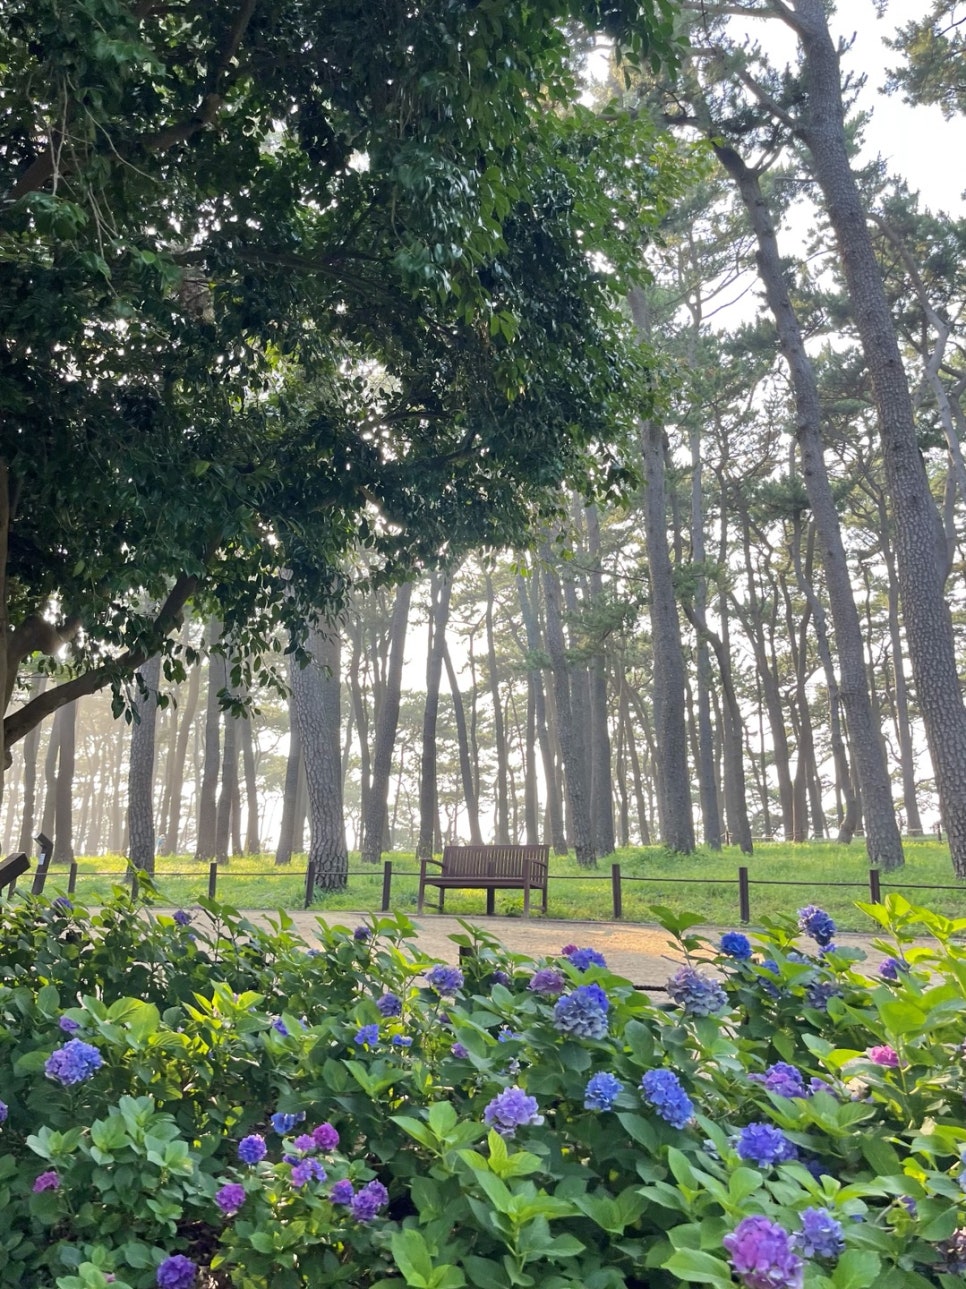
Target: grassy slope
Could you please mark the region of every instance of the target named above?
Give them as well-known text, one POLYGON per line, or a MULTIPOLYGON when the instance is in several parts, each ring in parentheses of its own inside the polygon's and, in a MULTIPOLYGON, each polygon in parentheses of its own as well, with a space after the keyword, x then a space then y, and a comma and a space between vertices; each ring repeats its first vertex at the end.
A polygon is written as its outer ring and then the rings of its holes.
MULTIPOLYGON (((703 850, 690 857, 671 856, 660 848, 628 848, 602 862, 594 873, 581 872, 571 858, 551 860, 549 916, 570 919, 611 919, 611 863, 620 863, 623 880, 623 917, 630 921, 654 921, 648 905, 659 904, 695 912, 711 923, 729 927, 738 921, 737 867, 745 862, 750 874, 752 922, 814 902, 829 910, 843 929, 865 927, 867 923, 854 907, 854 900, 868 900, 868 868, 862 842, 846 847, 827 842, 799 844, 761 843, 750 860, 731 847, 716 857, 703 850), (822 888, 831 881, 853 885, 822 888), (757 885, 781 881, 796 885, 757 885)), ((290 867, 275 869, 270 855, 234 859, 218 873, 218 897, 240 908, 300 908, 303 900, 305 859, 297 856, 290 867)), ((966 885, 953 877, 947 845, 926 840, 906 843, 907 867, 883 880, 883 891, 900 890, 912 901, 951 916, 966 916, 966 885), (950 890, 914 890, 917 885, 951 886, 950 890)), ((208 867, 183 856, 157 859, 157 885, 165 903, 188 906, 207 890, 208 867)), ((373 911, 379 907, 382 888, 382 866, 362 877, 358 856, 352 856, 348 891, 319 900, 316 907, 373 911)), ((77 894, 86 901, 101 899, 124 874, 124 859, 116 856, 80 860, 77 894)), ((393 854, 392 907, 411 913, 415 906, 418 868, 411 854, 393 854)), ((486 910, 483 892, 448 892, 445 911, 473 915, 486 910)), ((517 892, 496 893, 496 912, 505 915, 522 914, 522 895, 517 892)), ((55 870, 46 891, 54 895, 66 887, 66 874, 55 870)))

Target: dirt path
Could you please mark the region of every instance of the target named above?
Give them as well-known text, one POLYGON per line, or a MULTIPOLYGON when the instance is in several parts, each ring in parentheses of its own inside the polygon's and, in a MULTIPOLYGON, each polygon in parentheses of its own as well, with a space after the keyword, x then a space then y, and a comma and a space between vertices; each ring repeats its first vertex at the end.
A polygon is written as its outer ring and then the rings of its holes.
MULTIPOLYGON (((653 987, 663 985, 682 959, 661 927, 642 924, 541 919, 528 921, 523 918, 481 917, 463 919, 494 936, 510 950, 536 957, 557 955, 566 944, 593 947, 603 954, 610 970, 637 985, 653 987)), ((458 947, 450 937, 464 932, 458 919, 448 915, 426 914, 412 919, 417 928, 417 944, 421 951, 436 958, 455 963, 458 958, 458 947)), ((291 914, 300 934, 308 941, 314 941, 318 920, 330 925, 342 925, 351 930, 366 920, 366 914, 349 912, 323 913, 297 911, 291 914)), ((838 944, 862 947, 868 955, 866 969, 874 975, 884 955, 870 947, 872 937, 844 932, 837 939, 838 944)), ((723 928, 697 927, 696 931, 716 942, 723 928)), ((245 915, 257 922, 265 917, 264 913, 250 912, 245 915)))

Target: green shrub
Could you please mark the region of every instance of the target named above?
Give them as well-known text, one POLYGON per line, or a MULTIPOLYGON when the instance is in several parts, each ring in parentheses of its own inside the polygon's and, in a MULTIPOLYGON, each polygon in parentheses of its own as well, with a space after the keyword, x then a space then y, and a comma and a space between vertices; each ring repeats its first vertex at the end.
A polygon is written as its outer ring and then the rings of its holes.
POLYGON ((886 907, 864 908, 888 933, 894 979, 865 977, 860 953, 837 950, 818 911, 805 918, 819 945, 804 953, 796 924, 777 920, 752 941, 730 932, 715 946, 693 933, 690 917, 654 909, 681 948, 667 996, 648 997, 610 973, 594 952, 570 948, 550 963, 508 953, 487 935, 466 926, 459 969, 420 954, 406 917, 375 919, 357 929, 318 927, 319 948, 309 948, 283 913, 264 931, 230 908, 204 902, 191 916, 144 913, 120 895, 97 912, 29 898, 2 906, 0 977, 0 1275, 3 1285, 65 1289, 217 1289, 282 1289, 344 1284, 357 1289, 530 1289, 652 1289, 691 1284, 848 1289, 962 1285, 965 1258, 963 1019, 966 955, 956 939, 966 928, 890 896, 886 907))

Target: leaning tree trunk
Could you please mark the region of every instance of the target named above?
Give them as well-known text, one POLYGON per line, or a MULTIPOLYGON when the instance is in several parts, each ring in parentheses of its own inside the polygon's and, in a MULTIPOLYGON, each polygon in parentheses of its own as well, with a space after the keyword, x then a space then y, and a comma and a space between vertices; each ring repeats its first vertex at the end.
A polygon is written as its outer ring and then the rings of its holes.
POLYGON ((157 653, 140 668, 135 678, 138 685, 137 717, 132 726, 128 779, 128 815, 129 859, 135 868, 153 876, 155 871, 154 775, 156 750, 157 704, 161 667, 161 656, 157 653))
POLYGON ((313 629, 308 640, 312 660, 306 667, 292 669, 292 692, 295 717, 302 745, 309 805, 310 831, 309 865, 314 866, 316 889, 326 891, 345 889, 348 876, 348 856, 343 808, 343 790, 340 734, 341 640, 335 624, 327 624, 321 629, 313 629))
POLYGON ((800 36, 806 92, 798 132, 807 146, 837 242, 852 307, 852 314, 869 370, 892 509, 900 592, 916 690, 935 773, 941 810, 956 874, 966 877, 966 711, 961 690, 951 618, 944 590, 948 564, 943 529, 930 489, 918 442, 912 401, 888 301, 867 222, 867 215, 851 165, 847 148, 839 59, 829 31, 824 0, 797 0, 793 10, 784 5, 780 13, 800 36))
POLYGON ((837 688, 845 715, 865 819, 866 846, 870 863, 888 871, 903 865, 904 857, 892 799, 891 785, 879 731, 875 729, 864 667, 862 637, 837 509, 824 458, 821 399, 813 367, 787 285, 787 275, 779 251, 773 219, 757 176, 731 148, 716 146, 716 154, 736 184, 752 224, 758 247, 756 257, 758 270, 776 326, 782 352, 790 372, 796 408, 796 435, 802 460, 802 476, 812 512, 828 594, 840 672, 837 688))

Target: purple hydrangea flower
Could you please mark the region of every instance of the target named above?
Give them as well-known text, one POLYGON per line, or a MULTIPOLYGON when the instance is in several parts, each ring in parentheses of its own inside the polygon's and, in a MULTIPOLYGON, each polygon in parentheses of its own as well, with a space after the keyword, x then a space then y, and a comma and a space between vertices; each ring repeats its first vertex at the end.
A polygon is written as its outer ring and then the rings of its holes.
POLYGON ((283 1136, 290 1132, 300 1121, 304 1120, 305 1116, 304 1112, 294 1113, 277 1112, 271 1115, 270 1121, 274 1130, 278 1135, 283 1136))
POLYGON ((585 971, 591 966, 606 967, 606 961, 603 955, 591 947, 581 948, 574 948, 568 945, 562 954, 578 971, 585 971))
POLYGON ((684 1128, 694 1114, 694 1106, 674 1072, 662 1067, 647 1071, 641 1079, 640 1087, 643 1097, 654 1109, 658 1115, 675 1128, 684 1128))
POLYGON ((364 925, 360 925, 355 928, 353 932, 353 939, 357 942, 363 943, 369 940, 371 936, 371 932, 370 928, 364 925))
POLYGON ((389 1197, 388 1192, 383 1184, 378 1181, 371 1181, 354 1194, 349 1203, 350 1215, 357 1221, 363 1223, 373 1220, 379 1210, 388 1204, 389 1197))
POLYGON ((291 1182, 294 1187, 299 1188, 311 1181, 325 1182, 327 1173, 317 1159, 307 1158, 299 1161, 292 1167, 291 1182))
POLYGON ((192 915, 183 909, 177 909, 173 915, 173 920, 180 926, 185 927, 191 924, 192 920, 192 915))
POLYGON ((843 1228, 826 1208, 808 1208, 801 1213, 802 1229, 795 1237, 794 1242, 806 1258, 836 1259, 844 1250, 845 1244, 843 1228))
POLYGON ((732 931, 722 935, 719 944, 720 952, 738 961, 745 961, 750 959, 753 951, 751 943, 747 936, 739 932, 732 931))
POLYGON ((553 1012, 553 1019, 556 1029, 567 1036, 599 1040, 606 1036, 608 1029, 608 1015, 609 1001, 604 991, 596 984, 578 986, 573 992, 558 999, 553 1012))
POLYGON ((401 1034, 394 1034, 391 1039, 391 1044, 396 1047, 401 1048, 408 1048, 412 1046, 413 1041, 412 1037, 401 1034))
POLYGON ((215 1199, 216 1203, 226 1217, 234 1217, 242 1207, 246 1198, 244 1186, 239 1183, 227 1183, 216 1192, 215 1199))
POLYGON ((343 1179, 334 1183, 328 1196, 333 1204, 344 1205, 349 1205, 355 1194, 351 1180, 343 1179))
POLYGON ((280 1017, 275 1017, 271 1023, 271 1029, 283 1037, 288 1037, 290 1032, 284 1022, 280 1017))
POLYGON ((71 1017, 64 1015, 59 1018, 58 1025, 59 1029, 63 1032, 70 1035, 76 1034, 81 1028, 80 1023, 71 1017))
POLYGON ((391 1018, 400 1016, 402 1012, 402 1002, 398 995, 391 992, 384 992, 376 1001, 376 1008, 384 1018, 391 1018))
POLYGON ((799 929, 810 936, 820 947, 829 947, 833 942, 836 928, 833 920, 827 912, 815 905, 810 905, 798 910, 798 923, 799 929))
POLYGON ((379 1032, 378 1024, 372 1023, 362 1026, 356 1033, 353 1040, 356 1045, 362 1047, 373 1047, 378 1044, 379 1032))
POLYGON ((520 1087, 512 1086, 497 1095, 486 1107, 483 1114, 484 1122, 501 1136, 509 1138, 513 1136, 517 1128, 529 1124, 538 1125, 544 1122, 543 1116, 538 1113, 538 1104, 535 1098, 528 1096, 520 1087))
POLYGON ((302 1153, 312 1152, 318 1148, 315 1140, 314 1135, 304 1133, 297 1136, 292 1143, 294 1148, 302 1153))
POLYGON ((763 1074, 755 1073, 749 1075, 750 1080, 761 1084, 767 1090, 783 1097, 809 1097, 813 1090, 805 1085, 803 1075, 795 1066, 785 1062, 777 1062, 767 1068, 763 1074))
POLYGON ((520 1033, 512 1030, 509 1026, 503 1025, 498 1032, 497 1037, 498 1042, 504 1043, 519 1039, 523 1036, 520 1033))
POLYGON ((52 908, 59 912, 66 913, 73 911, 74 906, 71 900, 65 896, 57 896, 52 902, 52 908))
POLYGON ((33 1184, 32 1189, 33 1193, 40 1193, 49 1190, 55 1190, 60 1188, 60 1181, 59 1174, 54 1170, 48 1170, 38 1175, 33 1184))
POLYGON ((529 990, 542 995, 556 996, 562 993, 566 985, 566 979, 561 972, 553 968, 541 968, 534 973, 527 986, 529 990))
POLYGON ((66 1086, 76 1085, 92 1076, 103 1065, 103 1058, 97 1048, 77 1038, 69 1040, 63 1047, 55 1050, 47 1060, 44 1067, 46 1076, 66 1086))
POLYGON ((894 957, 887 957, 880 964, 878 970, 880 977, 886 980, 896 981, 900 973, 907 973, 910 969, 909 964, 902 959, 894 957))
POLYGON ((158 1267, 156 1273, 156 1283, 159 1289, 191 1289, 196 1282, 197 1268, 196 1264, 184 1255, 176 1254, 165 1259, 158 1267))
POLYGON ((585 1088, 583 1105, 585 1109, 599 1111, 608 1111, 612 1109, 617 1097, 623 1091, 623 1084, 616 1076, 608 1072, 599 1072, 591 1077, 585 1088))
POLYGON ((336 1129, 328 1122, 324 1122, 316 1127, 312 1132, 312 1136, 317 1148, 325 1152, 333 1151, 339 1145, 339 1135, 336 1129))
POLYGON ((728 1006, 727 995, 719 982, 704 976, 691 966, 682 966, 668 980, 667 991, 672 1000, 683 1008, 687 1015, 698 1016, 708 1016, 718 1013, 728 1006))
POLYGON ((456 993, 463 987, 464 981, 463 973, 457 968, 439 964, 429 970, 426 974, 426 979, 429 985, 440 995, 452 995, 456 993))
POLYGON ((450 1050, 452 1055, 460 1059, 468 1058, 469 1052, 465 1045, 458 1041, 453 1043, 450 1050))
POLYGON ((8 1119, 9 1109, 6 1103, 0 1100, 0 1125, 8 1119))
POLYGON ((803 1263, 793 1252, 788 1232, 765 1217, 756 1215, 743 1219, 734 1231, 725 1235, 722 1242, 730 1257, 731 1267, 746 1289, 801 1289, 803 1282, 803 1263))
POLYGON ((742 1159, 760 1166, 768 1166, 797 1158, 797 1150, 795 1146, 780 1129, 769 1123, 754 1122, 741 1129, 736 1144, 737 1153, 742 1159))
POLYGON ((508 986, 512 983, 510 975, 505 971, 500 968, 491 973, 490 982, 493 985, 498 984, 504 986, 508 986))
POLYGON ((267 1151, 265 1140, 260 1134, 252 1134, 241 1140, 237 1149, 237 1153, 240 1160, 245 1163, 253 1166, 265 1158, 267 1151))

